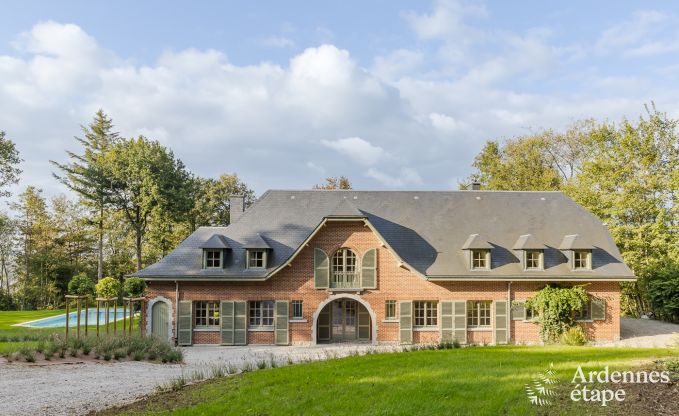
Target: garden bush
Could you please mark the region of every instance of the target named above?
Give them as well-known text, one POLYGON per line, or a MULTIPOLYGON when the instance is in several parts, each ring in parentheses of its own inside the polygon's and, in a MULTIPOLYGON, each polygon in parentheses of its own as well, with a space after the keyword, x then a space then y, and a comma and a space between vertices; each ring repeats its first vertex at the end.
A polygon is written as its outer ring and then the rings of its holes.
POLYGON ((111 277, 107 277, 102 279, 95 285, 96 291, 97 296, 103 298, 117 298, 121 291, 121 286, 120 281, 111 277))
POLYGON ((87 295, 95 295, 95 282, 89 277, 85 273, 81 273, 74 276, 73 277, 68 284, 68 293, 72 295, 84 296, 87 295))
POLYGON ((577 325, 570 328, 561 334, 560 339, 561 344, 573 346, 581 346, 587 343, 587 339, 586 334, 581 326, 577 325))
POLYGON ((146 284, 144 280, 140 278, 134 277, 126 278, 123 285, 123 290, 126 295, 132 297, 138 297, 142 296, 144 291, 146 288, 146 284))
POLYGON ((575 325, 575 321, 573 316, 573 312, 583 308, 590 299, 585 289, 581 286, 576 286, 568 288, 564 288, 556 286, 548 285, 532 297, 526 300, 525 307, 537 312, 537 321, 540 327, 539 332, 543 341, 554 343, 558 341, 562 333, 563 333, 575 325))

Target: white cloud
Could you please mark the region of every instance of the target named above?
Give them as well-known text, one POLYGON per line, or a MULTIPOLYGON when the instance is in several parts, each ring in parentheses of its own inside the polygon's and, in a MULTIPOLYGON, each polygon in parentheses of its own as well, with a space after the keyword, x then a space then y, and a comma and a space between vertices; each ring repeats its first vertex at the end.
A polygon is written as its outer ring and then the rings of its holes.
POLYGON ((620 54, 629 57, 641 57, 676 52, 679 48, 679 18, 671 14, 654 10, 642 10, 633 14, 631 18, 612 25, 603 32, 595 44, 595 49, 598 53, 611 55, 620 54))
POLYGON ((376 180, 383 185, 392 188, 398 188, 410 185, 422 185, 422 179, 416 170, 408 167, 404 167, 396 174, 388 174, 376 168, 370 168, 365 175, 376 180))
POLYGON ((433 39, 446 38, 452 35, 458 35, 467 31, 468 27, 465 22, 466 17, 486 17, 487 11, 484 4, 477 2, 468 2, 457 0, 438 0, 433 12, 429 14, 424 14, 420 15, 411 11, 402 14, 406 19, 415 33, 422 39, 433 39))
POLYGON ((260 39, 259 43, 264 46, 278 48, 291 48, 295 46, 295 42, 291 39, 281 36, 271 36, 260 39))
POLYGON ((398 49, 385 56, 379 56, 375 58, 371 71, 382 78, 389 80, 394 80, 404 75, 413 73, 423 62, 424 56, 422 52, 405 49, 398 49))
POLYGON ((323 139, 320 143, 343 154, 349 157, 359 164, 366 165, 374 165, 386 156, 386 152, 381 147, 372 145, 371 143, 359 137, 351 137, 332 141, 323 139))

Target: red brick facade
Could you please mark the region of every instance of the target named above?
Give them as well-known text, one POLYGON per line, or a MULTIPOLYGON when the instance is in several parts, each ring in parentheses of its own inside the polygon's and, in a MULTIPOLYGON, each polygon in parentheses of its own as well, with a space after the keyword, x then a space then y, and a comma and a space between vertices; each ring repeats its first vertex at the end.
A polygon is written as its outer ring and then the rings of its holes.
MULTIPOLYGON (((250 282, 192 282, 180 281, 178 289, 179 300, 205 301, 234 300, 246 301, 267 300, 303 300, 303 320, 289 323, 291 344, 314 343, 313 331, 314 319, 320 305, 330 297, 341 297, 342 293, 332 293, 326 289, 315 289, 313 278, 313 249, 319 247, 331 256, 340 247, 351 248, 361 258, 368 249, 377 249, 377 288, 373 290, 362 290, 357 296, 374 313, 375 319, 371 324, 377 328, 375 342, 399 342, 399 321, 385 321, 385 300, 426 300, 430 301, 453 300, 508 300, 522 300, 528 298, 536 290, 544 286, 545 282, 528 282, 482 281, 428 281, 417 274, 399 266, 397 259, 364 222, 328 222, 290 264, 266 281, 250 282)), ((599 341, 619 339, 619 300, 620 294, 618 282, 593 282, 587 286, 588 293, 606 300, 606 320, 582 323, 590 339, 599 341)), ((538 324, 510 319, 510 342, 521 343, 539 343, 538 324)), ((175 282, 148 281, 147 297, 151 302, 160 295, 171 302, 171 311, 176 314, 175 295, 175 282)), ((469 329, 467 337, 469 343, 490 344, 494 338, 492 330, 475 330, 469 329)), ((438 330, 418 331, 416 328, 413 332, 413 343, 439 342, 440 334, 438 330)), ((193 343, 219 344, 220 335, 218 331, 207 332, 194 330, 193 343)), ((274 344, 274 332, 248 331, 249 344, 274 344)))

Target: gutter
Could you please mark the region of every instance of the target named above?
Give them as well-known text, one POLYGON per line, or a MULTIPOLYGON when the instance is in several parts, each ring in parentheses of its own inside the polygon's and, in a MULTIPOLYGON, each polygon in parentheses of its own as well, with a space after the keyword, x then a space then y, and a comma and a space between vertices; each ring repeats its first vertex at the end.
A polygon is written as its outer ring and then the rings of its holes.
POLYGON ((175 335, 174 339, 175 343, 175 346, 178 345, 178 338, 177 329, 179 314, 179 304, 178 306, 179 298, 179 281, 175 280, 175 314, 174 331, 175 335))

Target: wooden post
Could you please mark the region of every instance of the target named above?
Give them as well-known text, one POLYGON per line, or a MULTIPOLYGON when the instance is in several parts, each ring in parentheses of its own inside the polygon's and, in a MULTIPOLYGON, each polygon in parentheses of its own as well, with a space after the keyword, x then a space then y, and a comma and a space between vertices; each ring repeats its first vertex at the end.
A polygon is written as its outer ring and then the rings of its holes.
POLYGON ((85 299, 85 335, 87 338, 88 334, 88 311, 89 297, 86 296, 85 299))
POLYGON ((110 303, 109 300, 106 300, 105 303, 105 315, 106 335, 109 335, 109 307, 110 303))
POLYGON ((69 303, 70 301, 68 297, 66 299, 66 327, 65 338, 68 339, 69 333, 69 303))
POLYGON ((127 332, 126 324, 127 322, 127 303, 128 303, 124 298, 123 301, 123 333, 126 334, 127 332))
POLYGON ((113 319, 113 323, 114 323, 113 327, 114 337, 117 333, 117 300, 116 298, 113 302, 113 312, 114 314, 113 319))
POLYGON ((99 324, 100 306, 100 302, 98 298, 94 301, 96 301, 96 336, 99 337, 99 324))
POLYGON ((146 315, 146 303, 144 298, 143 297, 140 301, 141 306, 140 311, 140 319, 139 323, 140 333, 143 338, 145 335, 144 329, 144 325, 142 325, 142 320, 146 315))
POLYGON ((80 324, 81 316, 80 318, 81 312, 81 299, 79 298, 76 299, 77 305, 77 327, 76 332, 78 340, 80 337, 80 324))

